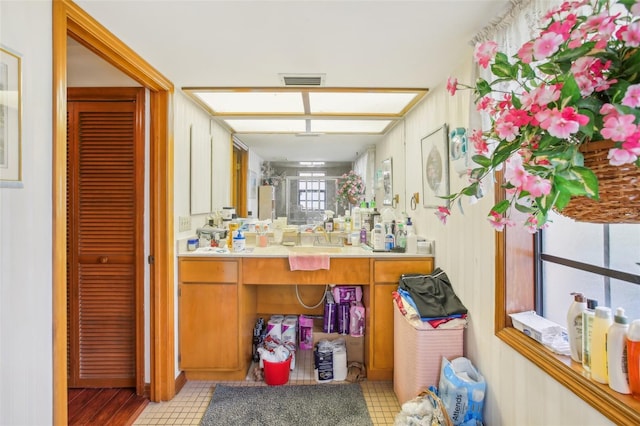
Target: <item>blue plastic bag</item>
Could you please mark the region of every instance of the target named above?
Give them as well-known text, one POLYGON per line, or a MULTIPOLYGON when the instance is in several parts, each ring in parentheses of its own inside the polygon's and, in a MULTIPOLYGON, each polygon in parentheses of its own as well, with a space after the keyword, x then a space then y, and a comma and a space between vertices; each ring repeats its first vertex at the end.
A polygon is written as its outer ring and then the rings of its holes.
POLYGON ((484 398, 486 391, 486 383, 484 377, 475 369, 470 360, 464 357, 460 357, 450 361, 443 357, 439 386, 438 392, 452 421, 455 426, 474 426, 483 424, 483 413, 484 398))

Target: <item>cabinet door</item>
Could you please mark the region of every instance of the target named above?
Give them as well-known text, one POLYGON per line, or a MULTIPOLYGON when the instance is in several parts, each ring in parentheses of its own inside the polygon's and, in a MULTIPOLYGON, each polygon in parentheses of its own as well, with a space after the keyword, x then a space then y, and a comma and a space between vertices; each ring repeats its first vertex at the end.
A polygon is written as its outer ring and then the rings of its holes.
POLYGON ((181 285, 180 290, 179 322, 180 342, 180 369, 185 370, 236 370, 239 366, 239 333, 237 308, 238 304, 237 284, 214 284, 190 283, 181 285))

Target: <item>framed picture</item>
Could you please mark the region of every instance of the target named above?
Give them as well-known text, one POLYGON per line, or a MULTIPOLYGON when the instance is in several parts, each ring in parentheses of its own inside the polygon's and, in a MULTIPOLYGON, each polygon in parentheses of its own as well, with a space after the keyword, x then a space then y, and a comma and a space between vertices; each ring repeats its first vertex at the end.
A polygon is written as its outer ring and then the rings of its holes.
POLYGON ((21 56, 4 46, 0 46, 0 187, 22 187, 21 127, 22 109, 21 76, 21 56))
POLYGON ((423 191, 424 193, 423 200, 423 206, 427 208, 436 208, 439 206, 449 206, 449 201, 439 197, 449 196, 448 129, 448 125, 445 124, 421 139, 423 191))
POLYGON ((393 185, 392 162, 392 158, 390 157, 382 162, 382 176, 383 200, 383 205, 387 206, 391 206, 393 203, 393 185))

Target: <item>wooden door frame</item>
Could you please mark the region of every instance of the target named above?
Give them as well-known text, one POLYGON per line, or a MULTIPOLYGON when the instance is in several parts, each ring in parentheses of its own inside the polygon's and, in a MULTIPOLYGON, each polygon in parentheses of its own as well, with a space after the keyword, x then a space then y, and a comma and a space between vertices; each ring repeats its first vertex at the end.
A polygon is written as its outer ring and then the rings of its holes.
POLYGON ((248 179, 248 151, 242 147, 235 144, 232 139, 232 168, 231 166, 232 175, 231 179, 232 185, 232 204, 235 208, 238 217, 247 217, 247 199, 248 195, 247 191, 248 179), (236 161, 236 154, 237 153, 238 158, 236 161), (235 166, 239 164, 239 169, 235 166))
POLYGON ((52 240, 53 364, 53 403, 52 424, 58 425, 67 424, 67 383, 66 220, 66 172, 67 58, 67 36, 71 37, 139 83, 149 91, 150 107, 149 220, 150 253, 154 260, 150 267, 150 397, 152 401, 170 400, 175 394, 174 278, 173 217, 173 156, 172 99, 174 88, 173 84, 116 37, 70 0, 53 0, 53 105, 52 240))

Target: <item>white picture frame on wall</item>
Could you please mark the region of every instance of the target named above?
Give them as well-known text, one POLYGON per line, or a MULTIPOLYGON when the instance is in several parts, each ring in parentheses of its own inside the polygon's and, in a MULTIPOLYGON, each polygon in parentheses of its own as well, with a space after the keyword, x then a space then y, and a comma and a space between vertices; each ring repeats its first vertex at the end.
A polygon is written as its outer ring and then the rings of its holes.
POLYGON ((22 152, 21 148, 22 126, 22 60, 21 55, 0 44, 0 187, 7 187, 22 188, 22 152))
POLYGON ((423 207, 428 208, 436 208, 439 206, 449 206, 450 201, 442 198, 449 195, 449 179, 448 126, 446 123, 425 136, 421 140, 422 166, 423 190, 423 207))

